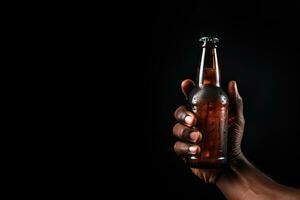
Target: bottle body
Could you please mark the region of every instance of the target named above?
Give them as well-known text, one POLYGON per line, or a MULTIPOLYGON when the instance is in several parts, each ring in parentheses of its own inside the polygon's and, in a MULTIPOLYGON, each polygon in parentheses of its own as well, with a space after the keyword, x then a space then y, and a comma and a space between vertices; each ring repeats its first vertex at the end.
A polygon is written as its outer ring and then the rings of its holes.
POLYGON ((197 118, 197 124, 195 128, 199 130, 202 134, 202 139, 199 144, 201 151, 199 155, 193 156, 189 156, 186 160, 189 165, 194 168, 218 168, 225 164, 227 160, 227 144, 228 110, 228 98, 224 91, 221 89, 223 88, 212 85, 205 85, 201 88, 197 85, 191 92, 188 99, 188 105, 190 109, 195 115, 197 118))
POLYGON ((218 168, 227 162, 227 139, 228 117, 228 106, 229 102, 226 94, 222 89, 220 85, 220 72, 218 62, 216 49, 218 40, 217 38, 208 37, 204 37, 199 40, 204 42, 203 46, 201 61, 198 71, 197 78, 197 83, 194 89, 190 93, 188 99, 188 108, 194 113, 197 118, 197 124, 194 128, 198 130, 202 133, 202 139, 198 144, 200 147, 201 151, 198 155, 186 157, 186 160, 189 165, 194 168, 218 168))

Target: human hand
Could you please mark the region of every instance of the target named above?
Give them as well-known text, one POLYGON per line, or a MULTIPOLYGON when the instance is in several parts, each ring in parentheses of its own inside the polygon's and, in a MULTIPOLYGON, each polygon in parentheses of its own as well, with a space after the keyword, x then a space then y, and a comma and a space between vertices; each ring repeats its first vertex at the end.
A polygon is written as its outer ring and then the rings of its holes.
MULTIPOLYGON (((228 127, 228 147, 227 151, 228 155, 228 165, 234 165, 236 159, 243 157, 241 149, 241 142, 243 134, 245 121, 243 114, 243 104, 241 96, 239 94, 236 83, 235 81, 230 81, 228 85, 229 106, 228 127)), ((193 128, 197 123, 197 119, 195 115, 191 112, 184 106, 180 106, 175 112, 174 115, 178 122, 173 129, 173 133, 180 141, 175 142, 174 148, 175 152, 184 159, 184 157, 199 154, 201 151, 200 146, 196 145, 201 142, 202 136, 201 132, 193 128)), ((208 183, 216 183, 218 177, 223 173, 226 168, 222 169, 207 169, 191 168, 192 172, 201 179, 208 183)), ((193 81, 187 79, 182 82, 181 86, 183 94, 187 97, 188 93, 195 85, 193 81)))

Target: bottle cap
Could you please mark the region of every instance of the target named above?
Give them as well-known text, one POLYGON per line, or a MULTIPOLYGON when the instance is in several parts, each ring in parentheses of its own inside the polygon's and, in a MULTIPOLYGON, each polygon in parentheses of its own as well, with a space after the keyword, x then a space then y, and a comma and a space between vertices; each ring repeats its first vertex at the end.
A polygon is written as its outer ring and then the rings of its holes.
POLYGON ((219 41, 219 39, 215 37, 202 37, 198 40, 201 42, 203 42, 203 47, 205 47, 208 43, 211 44, 216 47, 216 45, 219 41))

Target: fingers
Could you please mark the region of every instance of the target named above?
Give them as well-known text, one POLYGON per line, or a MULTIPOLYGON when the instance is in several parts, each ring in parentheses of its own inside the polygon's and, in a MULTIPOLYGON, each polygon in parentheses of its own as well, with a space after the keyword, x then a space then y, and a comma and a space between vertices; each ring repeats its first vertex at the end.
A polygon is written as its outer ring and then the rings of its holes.
POLYGON ((177 141, 174 146, 174 151, 175 151, 177 155, 181 156, 188 155, 194 155, 199 154, 201 149, 200 148, 198 145, 195 145, 186 143, 179 141, 177 141))
POLYGON ((187 98, 189 93, 195 85, 193 81, 189 79, 185 79, 187 80, 182 81, 181 86, 182 91, 185 97, 187 98))
MULTIPOLYGON (((202 137, 201 133, 190 128, 191 127, 195 126, 197 122, 197 120, 193 113, 187 110, 186 106, 181 106, 175 111, 174 115, 176 119, 180 122, 176 124, 173 129, 173 134, 180 139, 184 141, 191 142, 195 143, 200 141, 202 137)), ((200 153, 200 147, 197 145, 181 142, 183 141, 177 141, 174 146, 174 149, 177 155, 181 156, 188 155, 194 155, 200 153)), ((187 79, 182 82, 181 87, 182 91, 186 98, 188 98, 187 97, 189 93, 195 85, 193 81, 189 79, 187 79)))
POLYGON ((195 129, 190 128, 179 123, 178 123, 174 126, 173 130, 173 134, 178 138, 183 141, 194 143, 198 143, 202 138, 202 134, 197 130, 193 130, 195 129))
POLYGON ((192 112, 188 111, 185 106, 181 106, 175 111, 174 116, 179 122, 189 127, 195 126, 197 122, 197 120, 195 116, 192 112))
POLYGON ((228 91, 230 102, 229 107, 229 111, 233 117, 234 116, 237 117, 237 118, 240 123, 244 123, 243 108, 243 102, 242 98, 239 93, 238 90, 237 85, 235 81, 230 81, 228 85, 228 91))

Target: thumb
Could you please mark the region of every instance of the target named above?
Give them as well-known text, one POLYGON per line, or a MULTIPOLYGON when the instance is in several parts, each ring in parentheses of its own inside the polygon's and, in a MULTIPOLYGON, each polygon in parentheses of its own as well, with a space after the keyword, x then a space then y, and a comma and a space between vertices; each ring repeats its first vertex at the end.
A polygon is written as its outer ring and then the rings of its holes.
POLYGON ((238 90, 237 86, 236 81, 230 81, 228 85, 229 102, 229 115, 232 115, 228 117, 237 117, 237 121, 240 123, 242 123, 244 122, 243 109, 243 102, 242 98, 239 93, 238 90))
POLYGON ((181 86, 182 91, 185 97, 187 98, 189 93, 193 88, 195 85, 193 81, 189 79, 185 79, 187 80, 182 81, 181 86))

